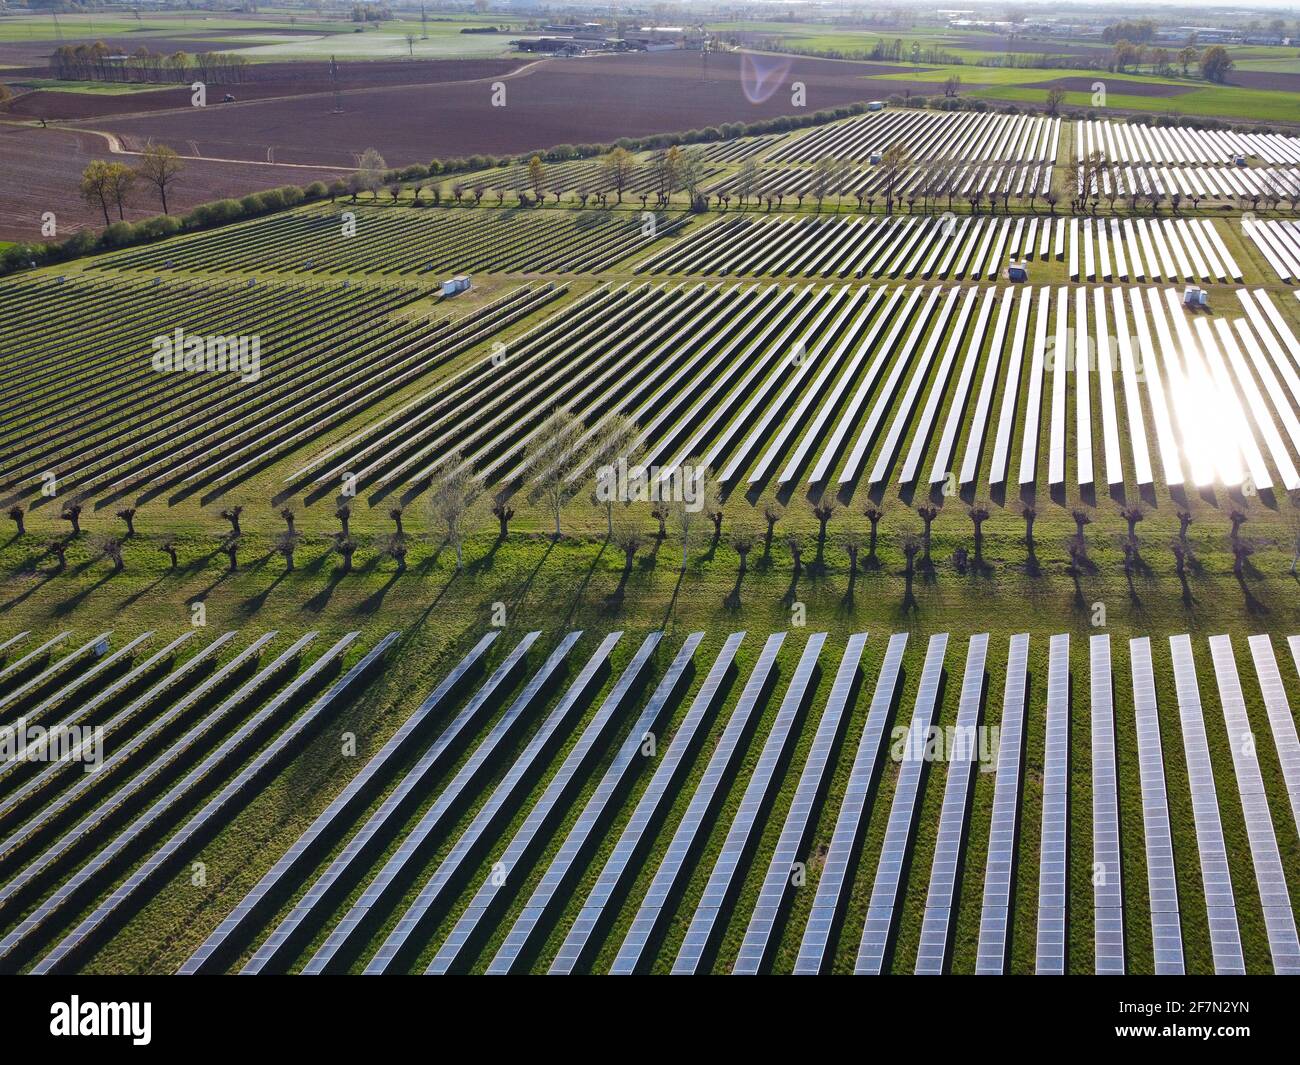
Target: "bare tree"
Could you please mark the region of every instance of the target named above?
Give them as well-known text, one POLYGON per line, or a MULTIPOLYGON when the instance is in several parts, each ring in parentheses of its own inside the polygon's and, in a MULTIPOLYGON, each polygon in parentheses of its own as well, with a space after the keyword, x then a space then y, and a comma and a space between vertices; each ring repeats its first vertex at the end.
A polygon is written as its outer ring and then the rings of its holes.
POLYGON ((482 481, 475 476, 460 452, 456 450, 448 456, 445 466, 446 471, 433 490, 430 497, 430 507, 433 520, 445 529, 448 542, 454 547, 456 554, 456 567, 459 572, 463 567, 463 549, 466 522, 472 508, 483 490, 482 481))
POLYGON ((25 513, 20 505, 12 505, 7 512, 10 519, 16 525, 16 536, 20 537, 25 535, 25 513))
POLYGON ((117 517, 125 523, 127 530, 127 538, 135 537, 134 519, 138 509, 133 506, 128 506, 119 509, 115 512, 117 517))
POLYGON ((570 475, 581 466, 585 456, 583 450, 584 427, 582 421, 566 409, 556 409, 535 433, 525 451, 525 464, 535 476, 528 496, 531 501, 544 503, 553 515, 555 526, 554 538, 558 541, 562 537, 561 522, 563 510, 580 490, 581 480, 570 475))
POLYGON ((72 536, 75 537, 79 536, 81 532, 80 523, 80 517, 83 509, 81 504, 77 503, 71 503, 64 507, 60 515, 62 519, 69 522, 72 527, 72 536))

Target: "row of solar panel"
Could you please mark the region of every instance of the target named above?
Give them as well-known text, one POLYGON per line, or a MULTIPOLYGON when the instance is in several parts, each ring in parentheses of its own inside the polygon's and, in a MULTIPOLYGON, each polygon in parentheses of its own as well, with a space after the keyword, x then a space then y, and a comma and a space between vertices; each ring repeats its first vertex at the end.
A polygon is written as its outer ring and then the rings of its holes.
MULTIPOLYGON (((286 901, 296 900, 243 968, 250 973, 292 969, 308 943, 325 933, 303 972, 349 968, 406 895, 405 911, 364 967, 369 974, 405 970, 425 951, 438 920, 459 912, 424 971, 438 973, 469 969, 513 901, 522 902, 487 966, 501 974, 530 966, 641 768, 657 758, 651 776, 549 967, 556 974, 589 967, 723 699, 745 634, 728 636, 662 752, 657 740, 690 687, 703 632, 686 637, 642 702, 663 634, 649 633, 591 712, 622 634, 608 634, 535 725, 582 633, 568 633, 520 687, 539 632, 522 637, 470 694, 467 690, 491 657, 497 633, 481 638, 183 965, 185 974, 226 969, 286 901), (481 739, 413 826, 402 832, 465 740, 481 739), (546 846, 597 761, 603 771, 557 847, 546 846), (528 728, 532 732, 484 802, 474 796, 528 728), (493 859, 464 909, 454 904, 486 856, 493 859), (364 890, 340 918, 339 903, 362 880, 364 890), (391 788, 358 830, 352 827, 378 794, 391 788), (443 855, 410 897, 436 847, 443 855), (373 872, 379 851, 396 840, 398 848, 373 872), (623 737, 606 761, 599 755, 620 731, 623 737), (467 804, 474 816, 452 839, 467 804), (425 736, 437 720, 446 722, 431 744, 425 736), (546 770, 562 743, 562 764, 546 770)), ((384 655, 398 634, 386 636, 296 717, 290 712, 356 642, 349 633, 299 673, 293 667, 315 634, 297 640, 145 765, 149 739, 252 665, 272 633, 217 666, 236 634, 226 633, 176 667, 184 636, 137 663, 131 657, 151 633, 110 652, 107 633, 89 645, 99 656, 61 682, 83 695, 60 704, 23 677, 41 659, 17 653, 27 633, 0 644, 0 694, 12 708, 41 704, 65 727, 90 719, 138 681, 149 688, 108 719, 114 737, 110 777, 67 773, 68 764, 5 763, 6 775, 31 768, 27 783, 5 791, 0 818, 14 830, 0 847, 0 915, 10 927, 0 946, 0 964, 57 972, 81 961, 280 768, 384 655), (55 797, 42 807, 25 799, 40 782, 55 797), (116 679, 99 667, 112 659, 124 664, 116 679), (62 927, 91 903, 97 903, 70 931, 62 927), (62 828, 43 852, 32 844, 62 828)), ((849 637, 821 708, 772 852, 760 862, 758 844, 818 686, 826 633, 806 640, 770 720, 766 708, 786 635, 766 639, 609 967, 612 973, 637 973, 653 964, 742 762, 750 766, 677 950, 671 971, 690 974, 711 968, 747 877, 757 878, 757 893, 731 972, 758 973, 769 969, 797 888, 812 880, 810 847, 862 678, 867 634, 849 637)), ((941 706, 948 635, 928 640, 899 764, 853 968, 865 974, 907 967, 895 946, 941 706)), ((885 760, 884 738, 899 697, 907 635, 898 634, 886 646, 794 963, 796 974, 828 971, 841 945, 850 893, 885 760)), ((988 667, 988 636, 976 634, 968 641, 923 904, 914 972, 939 974, 951 968, 988 667)), ((1072 678, 1069 637, 1050 638, 1045 691, 1035 970, 1054 974, 1069 971, 1072 678)), ((1133 954, 1125 934, 1115 685, 1109 636, 1095 635, 1088 644, 1095 972, 1123 973, 1133 954)), ((1231 640, 1219 635, 1208 644, 1274 972, 1300 972, 1300 951, 1284 865, 1231 640)), ((1029 636, 1016 636, 1008 650, 990 821, 975 971, 996 974, 1008 966, 1029 698, 1029 636)), ((1237 904, 1191 640, 1175 636, 1170 651, 1214 969, 1246 971, 1237 904)), ((1184 972, 1184 941, 1151 644, 1139 638, 1128 646, 1155 971, 1184 972)), ((1300 829, 1300 740, 1271 640, 1252 636, 1250 650, 1295 829, 1300 829)), ((1300 636, 1289 645, 1300 670, 1300 636)))

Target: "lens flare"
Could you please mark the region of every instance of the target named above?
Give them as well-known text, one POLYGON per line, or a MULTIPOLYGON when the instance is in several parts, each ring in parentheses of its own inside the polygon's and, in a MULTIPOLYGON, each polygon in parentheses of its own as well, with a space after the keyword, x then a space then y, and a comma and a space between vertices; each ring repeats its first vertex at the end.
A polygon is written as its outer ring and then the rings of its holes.
POLYGON ((747 100, 754 105, 767 101, 783 83, 791 68, 791 60, 787 57, 772 56, 743 53, 741 65, 742 87, 747 100))

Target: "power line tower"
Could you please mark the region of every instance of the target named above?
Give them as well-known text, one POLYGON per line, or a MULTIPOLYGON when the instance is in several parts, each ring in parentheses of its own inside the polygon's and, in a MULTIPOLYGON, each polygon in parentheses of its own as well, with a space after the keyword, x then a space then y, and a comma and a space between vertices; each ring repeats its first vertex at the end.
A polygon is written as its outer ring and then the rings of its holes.
POLYGON ((336 114, 340 114, 344 113, 339 82, 339 75, 336 57, 332 55, 330 62, 330 74, 333 91, 334 104, 332 113, 336 114))
POLYGON ((421 39, 428 39, 427 24, 427 15, 425 6, 422 2, 420 10, 422 30, 421 39))

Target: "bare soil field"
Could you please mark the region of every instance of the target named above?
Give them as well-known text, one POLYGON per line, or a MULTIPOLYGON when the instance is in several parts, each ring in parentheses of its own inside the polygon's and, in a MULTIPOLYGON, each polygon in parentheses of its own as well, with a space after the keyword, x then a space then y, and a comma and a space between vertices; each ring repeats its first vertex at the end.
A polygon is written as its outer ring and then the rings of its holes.
POLYGON ((1227 84, 1254 89, 1260 89, 1293 92, 1300 92, 1300 73, 1294 73, 1250 70, 1234 70, 1229 74, 1227 84))
POLYGON ((951 46, 980 51, 1027 54, 1068 55, 1094 55, 1107 51, 1094 45, 1076 44, 1054 38, 1010 37, 996 34, 982 35, 963 35, 944 42, 951 46))
MULTIPOLYGON (((238 30, 226 30, 220 38, 215 31, 203 34, 203 39, 144 35, 133 37, 119 35, 103 37, 98 36, 70 39, 66 41, 53 40, 35 41, 0 41, 0 67, 34 68, 47 69, 49 57, 60 44, 94 43, 101 40, 113 51, 132 53, 142 45, 153 52, 169 54, 178 51, 190 53, 217 51, 230 51, 246 46, 235 40, 226 40, 226 36, 246 35, 238 30)), ((288 35, 288 30, 275 30, 276 35, 288 35)), ((270 32, 259 30, 245 32, 252 34, 270 32)))
POLYGON ((868 80, 878 69, 861 64, 790 56, 755 56, 666 52, 634 55, 546 61, 524 68, 508 79, 505 106, 494 106, 491 80, 440 85, 354 90, 344 95, 345 114, 332 114, 333 95, 259 101, 103 122, 100 126, 141 145, 150 138, 180 147, 193 142, 198 154, 218 158, 265 160, 269 149, 275 161, 351 167, 358 152, 371 145, 379 149, 391 166, 474 153, 513 154, 565 143, 588 143, 808 112, 901 91, 899 83, 868 80), (801 109, 792 99, 795 82, 803 82, 807 102, 801 109))
MULTIPOLYGON (((16 117, 58 119, 80 119, 189 108, 191 93, 187 84, 141 93, 84 93, 35 89, 17 97, 8 112, 16 117)), ((431 85, 504 76, 524 65, 525 60, 382 60, 339 64, 339 84, 342 90, 410 85, 431 85)), ((246 82, 210 88, 209 101, 219 101, 227 91, 241 101, 333 92, 328 63, 307 61, 255 64, 246 68, 246 82)), ((44 71, 34 70, 26 76, 40 75, 44 71)))
MULTIPOLYGON (((102 226, 102 216, 86 207, 77 194, 79 173, 93 158, 133 162, 131 157, 111 154, 103 137, 64 130, 0 125, 0 241, 41 241, 41 213, 52 210, 58 219, 58 237, 65 237, 86 225, 102 226)), ((337 170, 186 160, 185 169, 168 198, 172 211, 184 211, 199 203, 287 184, 305 184, 317 179, 330 180, 339 175, 337 170)), ((127 211, 128 220, 159 214, 158 202, 142 192, 133 208, 127 211)))
MULTIPOLYGON (((1179 96, 1196 90, 1198 86, 1190 84, 1186 85, 1158 83, 1125 80, 1111 82, 1108 87, 1114 92, 1132 96, 1160 98, 1179 96)), ((1104 80, 1104 76, 1099 72, 1097 76, 1070 76, 1026 84, 1021 88, 1036 88, 1046 90, 1058 87, 1067 91, 1080 92, 1093 92, 1093 82, 1104 80)))

